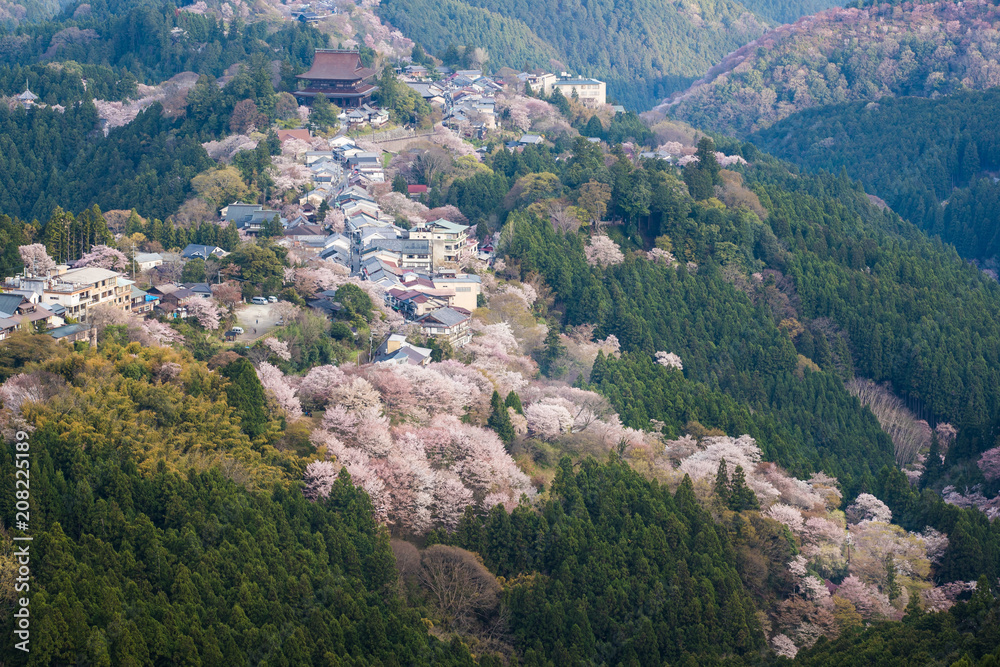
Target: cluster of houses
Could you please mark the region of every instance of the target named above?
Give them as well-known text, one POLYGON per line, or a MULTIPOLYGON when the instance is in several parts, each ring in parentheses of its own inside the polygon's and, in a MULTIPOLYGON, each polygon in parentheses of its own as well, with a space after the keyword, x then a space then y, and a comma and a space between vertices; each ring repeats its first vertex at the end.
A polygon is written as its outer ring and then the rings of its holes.
POLYGON ((550 95, 557 89, 568 98, 576 97, 585 106, 596 107, 606 104, 606 83, 595 79, 574 77, 565 72, 558 75, 542 71, 518 72, 505 68, 492 77, 485 76, 481 70, 465 70, 453 71, 446 67, 429 68, 413 64, 400 69, 401 80, 425 99, 429 104, 442 112, 443 124, 466 136, 482 138, 488 131, 497 128, 497 120, 495 95, 502 90, 505 83, 514 83, 523 88, 527 83, 536 94, 550 95))
POLYGON ((453 72, 450 68, 438 67, 433 72, 421 65, 409 65, 401 70, 400 80, 420 95, 432 107, 441 111, 443 124, 465 136, 483 137, 486 132, 497 127, 497 120, 495 95, 504 89, 502 82, 484 75, 481 70, 461 70, 453 72))
POLYGON ((158 297, 140 289, 121 272, 98 267, 71 268, 67 265, 59 265, 42 275, 25 274, 6 278, 2 286, 3 292, 0 296, 0 341, 27 326, 33 326, 56 338, 72 341, 91 339, 93 332, 87 323, 89 311, 97 305, 109 304, 122 310, 144 315, 152 313, 159 303, 158 297))
MULTIPOLYGON (((457 269, 465 258, 479 253, 478 241, 472 227, 441 219, 419 223, 407 229, 397 225, 394 217, 385 213, 367 191, 356 185, 345 184, 329 199, 329 204, 344 213, 344 232, 329 232, 320 224, 290 225, 279 242, 306 256, 313 252, 318 258, 340 264, 360 278, 374 282, 385 290, 386 304, 401 313, 407 320, 417 323, 426 335, 447 340, 454 348, 464 345, 471 337, 469 326, 471 313, 477 307, 482 284, 478 276, 459 273, 457 269)), ((332 292, 319 294, 308 303, 313 308, 333 317, 341 310, 332 292)))

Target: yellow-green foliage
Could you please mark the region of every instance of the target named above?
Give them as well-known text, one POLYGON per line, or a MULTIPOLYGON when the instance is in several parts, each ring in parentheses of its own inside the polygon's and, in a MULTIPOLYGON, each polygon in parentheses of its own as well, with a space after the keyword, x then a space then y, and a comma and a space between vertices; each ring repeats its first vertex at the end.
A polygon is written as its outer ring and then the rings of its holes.
POLYGON ((217 464, 229 478, 250 488, 265 488, 282 479, 298 479, 302 465, 295 455, 279 452, 271 445, 281 436, 276 424, 257 441, 252 441, 240 428, 239 418, 226 400, 226 378, 193 359, 189 353, 166 348, 141 346, 135 342, 126 347, 110 346, 99 352, 91 350, 55 361, 40 364, 37 369, 62 376, 69 384, 44 404, 35 404, 26 410, 26 417, 39 428, 56 429, 60 438, 83 448, 123 449, 132 455, 140 470, 150 474, 163 462, 169 471, 203 470, 217 464))

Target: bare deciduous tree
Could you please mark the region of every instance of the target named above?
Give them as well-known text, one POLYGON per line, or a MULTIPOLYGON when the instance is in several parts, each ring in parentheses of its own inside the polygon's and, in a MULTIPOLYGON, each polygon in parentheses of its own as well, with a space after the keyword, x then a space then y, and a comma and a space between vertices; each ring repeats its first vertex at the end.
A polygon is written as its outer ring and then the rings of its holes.
POLYGON ((870 380, 855 378, 846 384, 847 390, 859 399, 863 405, 869 408, 878 420, 882 428, 892 439, 894 445, 896 464, 902 466, 912 463, 921 449, 930 444, 931 430, 927 422, 917 419, 898 397, 891 393, 887 386, 877 384, 870 380))
POLYGON ((443 545, 433 545, 422 553, 418 579, 439 612, 458 628, 469 628, 480 615, 487 615, 498 607, 501 588, 499 582, 479 560, 474 553, 455 547, 443 545))

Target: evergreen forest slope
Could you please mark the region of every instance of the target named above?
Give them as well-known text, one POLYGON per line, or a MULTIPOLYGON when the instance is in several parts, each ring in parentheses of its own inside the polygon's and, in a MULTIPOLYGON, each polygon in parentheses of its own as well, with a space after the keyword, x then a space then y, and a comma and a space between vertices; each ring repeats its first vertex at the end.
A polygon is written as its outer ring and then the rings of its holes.
POLYGON ((43 21, 56 15, 68 6, 75 4, 74 0, 0 0, 0 28, 7 28, 16 27, 21 24, 43 21))
POLYGON ((451 42, 487 49, 493 70, 506 66, 521 70, 536 67, 551 69, 550 59, 555 59, 575 73, 607 80, 609 95, 629 108, 643 110, 697 77, 729 53, 762 34, 769 24, 783 22, 836 4, 827 0, 813 0, 807 4, 758 0, 742 4, 734 1, 678 3, 665 0, 595 0, 569 3, 484 0, 447 0, 439 3, 422 0, 388 0, 380 4, 381 17, 436 54, 443 52, 451 42))
POLYGON ((1000 9, 994 4, 979 0, 965 3, 936 2, 895 6, 889 4, 829 10, 776 29, 733 53, 689 89, 664 102, 659 108, 696 126, 742 136, 767 127, 797 111, 817 106, 901 95, 930 96, 965 89, 985 89, 1000 84, 1000 69, 995 54, 1000 44, 996 26, 1000 25, 1000 9))
POLYGON ((1000 254, 1000 190, 993 176, 1000 170, 1000 140, 996 120, 1000 112, 1000 90, 960 92, 940 99, 884 98, 877 103, 859 102, 807 110, 793 115, 750 137, 762 149, 806 167, 837 173, 843 169, 902 216, 955 247, 963 257, 989 262, 1000 254))

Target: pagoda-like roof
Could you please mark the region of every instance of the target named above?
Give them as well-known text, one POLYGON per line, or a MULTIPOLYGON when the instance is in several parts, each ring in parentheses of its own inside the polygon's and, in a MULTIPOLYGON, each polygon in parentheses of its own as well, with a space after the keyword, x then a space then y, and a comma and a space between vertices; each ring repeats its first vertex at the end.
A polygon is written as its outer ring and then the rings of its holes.
POLYGON ((298 79, 318 80, 360 81, 374 76, 376 72, 372 69, 363 67, 360 58, 359 52, 351 50, 325 49, 317 49, 311 69, 305 73, 297 75, 298 79))
POLYGON ((31 92, 30 89, 26 89, 23 93, 19 94, 17 98, 22 101, 33 101, 38 99, 38 96, 31 92))

